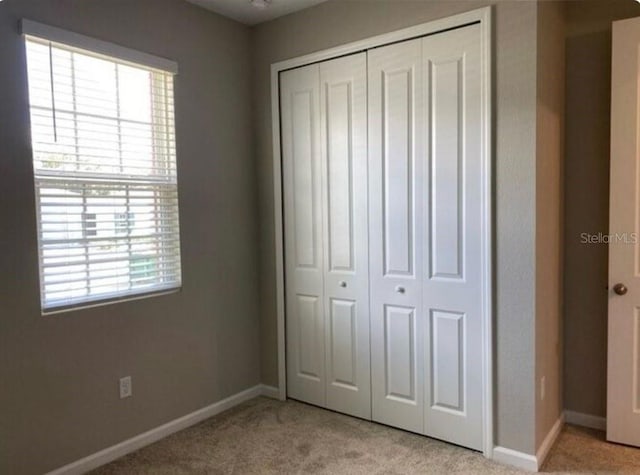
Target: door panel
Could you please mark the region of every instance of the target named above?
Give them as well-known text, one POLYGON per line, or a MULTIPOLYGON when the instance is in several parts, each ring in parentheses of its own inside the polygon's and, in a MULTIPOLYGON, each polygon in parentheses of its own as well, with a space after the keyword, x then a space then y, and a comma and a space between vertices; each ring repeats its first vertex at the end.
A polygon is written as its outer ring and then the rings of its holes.
POLYGON ((430 395, 433 407, 461 412, 465 411, 464 402, 464 360, 465 322, 463 314, 431 310, 430 316, 430 351, 431 365, 430 369, 431 389, 430 395))
POLYGON ((383 97, 382 108, 383 172, 382 192, 383 196, 383 208, 384 274, 388 276, 399 275, 412 276, 414 269, 414 235, 413 210, 414 206, 413 183, 413 152, 411 148, 414 122, 413 117, 413 107, 415 100, 413 84, 414 70, 410 67, 382 71, 382 91, 383 97))
MULTIPOLYGON (((463 79, 464 67, 461 56, 440 60, 428 60, 430 84, 428 95, 430 101, 429 120, 431 127, 431 146, 430 150, 431 162, 430 173, 431 179, 430 234, 431 238, 430 261, 430 277, 462 278, 461 266, 462 262, 462 205, 461 200, 463 192, 462 145, 464 144, 462 135, 463 105, 463 79)), ((425 50, 428 55, 430 50, 425 50)))
POLYGON ((426 245, 431 252, 425 253, 424 296, 423 314, 431 320, 426 327, 426 341, 430 348, 425 354, 428 376, 425 380, 425 434, 478 450, 482 450, 483 432, 482 418, 484 394, 482 385, 483 293, 483 205, 482 126, 480 25, 472 25, 422 39, 426 79, 425 83, 430 143, 424 156, 428 164, 428 181, 432 188, 424 195, 428 226, 425 231, 426 245))
POLYGON ((320 146, 320 112, 319 69, 316 64, 307 67, 281 73, 281 105, 285 240, 285 250, 287 365, 287 391, 290 397, 319 405, 325 405, 325 365, 322 224, 322 168, 320 146))
POLYGON ((422 284, 423 222, 422 201, 415 198, 424 195, 423 162, 420 158, 424 147, 425 123, 423 93, 423 70, 421 64, 422 40, 414 40, 369 51, 369 171, 371 323, 372 405, 373 420, 416 432, 423 432, 424 396, 424 324, 422 312, 422 284))
POLYGON ((326 141, 328 212, 328 245, 329 269, 337 271, 354 271, 353 201, 352 190, 353 178, 353 158, 350 145, 352 138, 352 115, 351 104, 353 99, 352 82, 342 82, 340 83, 325 83, 325 108, 327 130, 326 141))
POLYGON ((357 372, 357 352, 358 344, 357 340, 356 303, 349 300, 331 299, 330 312, 330 336, 331 350, 330 384, 346 386, 351 390, 357 390, 358 381, 357 372))
POLYGON ((296 351, 298 356, 297 367, 297 377, 306 378, 316 381, 320 381, 323 366, 321 341, 317 337, 318 333, 322 330, 323 321, 323 314, 319 311, 320 303, 320 299, 315 296, 311 296, 297 295, 298 303, 297 311, 299 332, 296 339, 296 351))
POLYGON ((414 308, 408 308, 393 306, 385 306, 384 319, 385 319, 384 336, 385 376, 386 385, 385 396, 389 399, 399 399, 416 405, 416 370, 415 366, 416 360, 415 354, 416 340, 416 313, 414 308))
POLYGON ((635 18, 613 22, 611 145, 610 202, 610 231, 612 238, 609 247, 608 357, 607 406, 607 440, 640 447, 640 245, 637 234, 639 226, 640 208, 640 192, 638 181, 640 170, 640 119, 639 115, 640 107, 640 19, 635 18), (614 289, 617 283, 627 286, 627 292, 619 296, 614 289))
POLYGON ((329 375, 326 390, 328 408, 367 419, 371 418, 369 327, 368 231, 367 200, 367 111, 366 54, 362 53, 320 63, 322 161, 325 195, 323 203, 324 243, 325 318, 331 328, 326 334, 326 366, 329 375))
POLYGON ((294 220, 296 259, 297 268, 303 267, 318 269, 318 249, 317 208, 314 202, 314 194, 317 190, 317 163, 317 156, 313 154, 314 100, 314 92, 309 89, 294 93, 291 98, 292 128, 292 144, 294 161, 292 163, 294 192, 293 196, 294 220))

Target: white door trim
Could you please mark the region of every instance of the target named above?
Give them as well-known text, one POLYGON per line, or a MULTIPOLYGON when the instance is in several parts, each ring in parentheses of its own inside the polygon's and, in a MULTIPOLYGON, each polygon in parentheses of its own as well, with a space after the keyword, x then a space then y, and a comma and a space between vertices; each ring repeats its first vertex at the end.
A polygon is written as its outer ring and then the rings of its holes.
POLYGON ((479 23, 481 27, 482 53, 482 111, 485 125, 482 136, 483 147, 482 156, 484 176, 483 195, 483 277, 483 388, 484 400, 483 421, 484 433, 483 452, 486 457, 493 457, 493 343, 492 339, 493 323, 492 295, 493 283, 492 258, 493 252, 492 173, 492 8, 489 6, 445 18, 299 57, 272 64, 271 75, 274 208, 276 268, 276 286, 279 398, 286 400, 285 318, 285 294, 284 271, 282 172, 280 135, 279 75, 282 71, 362 51, 396 42, 424 36, 473 23, 479 23))

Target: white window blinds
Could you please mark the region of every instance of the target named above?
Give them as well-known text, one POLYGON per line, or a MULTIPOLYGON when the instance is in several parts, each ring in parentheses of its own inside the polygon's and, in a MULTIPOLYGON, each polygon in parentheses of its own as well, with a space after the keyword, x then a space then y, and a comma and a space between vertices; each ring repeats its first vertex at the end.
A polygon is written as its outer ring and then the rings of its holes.
POLYGON ((181 275, 172 73, 27 35, 26 42, 39 242, 41 301, 44 312, 102 300, 117 299, 138 294, 172 289, 181 286, 181 275))

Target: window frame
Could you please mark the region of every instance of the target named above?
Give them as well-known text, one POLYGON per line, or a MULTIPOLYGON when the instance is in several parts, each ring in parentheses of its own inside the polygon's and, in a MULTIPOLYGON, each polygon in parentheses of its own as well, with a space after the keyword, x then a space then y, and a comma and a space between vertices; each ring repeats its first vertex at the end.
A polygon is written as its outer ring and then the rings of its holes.
MULTIPOLYGON (((20 29, 24 39, 25 66, 27 66, 27 41, 46 42, 58 44, 71 51, 86 55, 94 55, 102 59, 111 60, 116 64, 128 65, 133 67, 154 70, 170 75, 170 79, 174 85, 173 89, 175 93, 175 77, 178 72, 178 64, 174 61, 97 39, 29 20, 24 18, 20 23, 20 29)), ((34 194, 36 209, 38 252, 38 269, 40 285, 40 299, 42 315, 56 314, 86 308, 108 305, 119 302, 136 300, 180 292, 182 288, 182 257, 181 249, 177 165, 177 154, 174 155, 175 167, 176 217, 177 221, 176 230, 178 241, 177 255, 178 259, 178 278, 174 285, 156 285, 150 288, 130 289, 102 293, 92 296, 88 295, 84 298, 71 297, 67 300, 47 304, 45 300, 44 283, 44 263, 43 258, 41 205, 40 190, 36 188, 38 171, 35 167, 35 150, 32 151, 34 194)), ((85 239, 88 232, 97 233, 97 221, 93 219, 91 227, 87 221, 88 214, 86 210, 82 212, 80 224, 82 234, 85 239)), ((127 224, 133 220, 127 200, 127 224)), ((72 173, 62 173, 60 178, 74 178, 72 173)), ((175 141, 175 117, 172 117, 173 136, 175 141)), ((114 236, 122 236, 123 232, 114 232, 114 236)), ((147 180, 146 185, 153 185, 153 180, 147 180)), ((140 272, 148 272, 148 268, 145 266, 140 272)), ((30 120, 32 105, 29 100, 30 120)), ((114 227, 118 225, 114 214, 114 227)), ((33 140, 33 132, 29 138, 33 140)), ((129 268, 132 261, 128 261, 129 268)), ((124 234, 130 235, 126 230, 124 234)))

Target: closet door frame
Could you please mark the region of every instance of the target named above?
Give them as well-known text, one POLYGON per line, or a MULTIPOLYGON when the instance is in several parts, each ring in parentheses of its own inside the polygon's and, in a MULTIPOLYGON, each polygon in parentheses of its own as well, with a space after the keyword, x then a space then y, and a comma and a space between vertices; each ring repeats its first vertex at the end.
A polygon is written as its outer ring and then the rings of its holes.
POLYGON ((282 400, 286 400, 286 357, 284 253, 284 235, 280 101, 280 73, 287 70, 368 50, 374 48, 421 37, 472 24, 480 24, 481 49, 482 109, 483 122, 482 139, 483 200, 482 204, 483 294, 482 319, 483 333, 482 338, 483 380, 483 455, 492 459, 494 446, 493 373, 493 268, 493 195, 492 86, 492 7, 488 6, 456 15, 344 45, 276 63, 271 65, 272 134, 273 141, 274 233, 276 268, 277 343, 278 349, 278 380, 277 397, 282 400))

